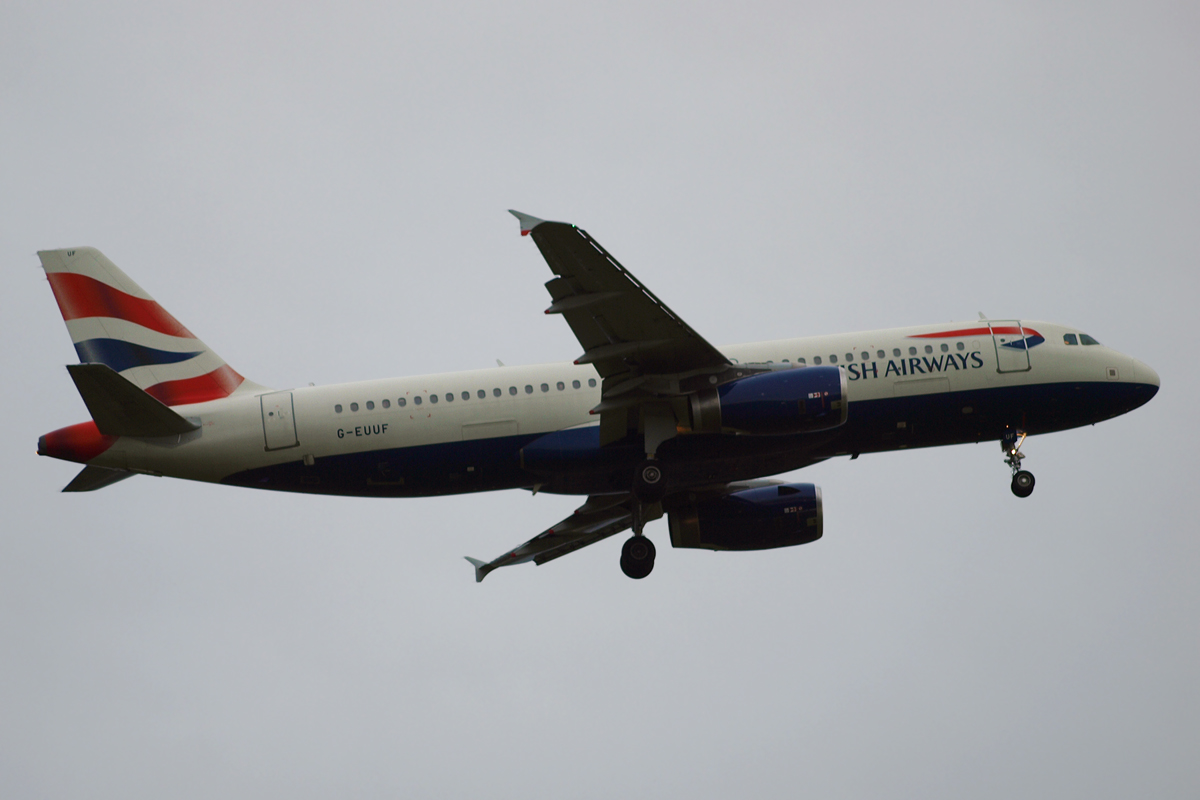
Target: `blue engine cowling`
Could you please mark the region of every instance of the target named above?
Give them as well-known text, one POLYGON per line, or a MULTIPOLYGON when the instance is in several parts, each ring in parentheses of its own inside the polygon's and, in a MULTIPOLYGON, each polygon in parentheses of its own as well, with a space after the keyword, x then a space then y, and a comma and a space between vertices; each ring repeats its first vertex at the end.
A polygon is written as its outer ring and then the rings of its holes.
POLYGON ((828 430, 846 422, 848 412, 847 383, 845 372, 835 365, 781 370, 754 375, 725 384, 710 392, 694 395, 691 402, 693 430, 697 432, 731 432, 766 435, 783 435, 828 430))
POLYGON ((695 548, 717 550, 758 550, 804 544, 821 538, 823 531, 823 514, 820 488, 812 484, 781 484, 735 491, 725 495, 692 501, 669 511, 669 523, 672 545, 678 548, 695 548))

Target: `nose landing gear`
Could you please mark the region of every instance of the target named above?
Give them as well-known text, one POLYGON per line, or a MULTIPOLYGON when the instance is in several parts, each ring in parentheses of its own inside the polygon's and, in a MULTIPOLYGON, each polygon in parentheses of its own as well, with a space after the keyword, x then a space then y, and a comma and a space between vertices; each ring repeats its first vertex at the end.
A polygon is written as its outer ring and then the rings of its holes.
POLYGON ((1005 454, 1005 463, 1011 467, 1013 475, 1011 485, 1011 489, 1014 495, 1023 498, 1032 494, 1035 483, 1035 478, 1031 472, 1021 469, 1021 462, 1027 456, 1019 451, 1027 435, 1025 432, 1011 428, 1007 428, 1001 440, 1001 447, 1005 454))

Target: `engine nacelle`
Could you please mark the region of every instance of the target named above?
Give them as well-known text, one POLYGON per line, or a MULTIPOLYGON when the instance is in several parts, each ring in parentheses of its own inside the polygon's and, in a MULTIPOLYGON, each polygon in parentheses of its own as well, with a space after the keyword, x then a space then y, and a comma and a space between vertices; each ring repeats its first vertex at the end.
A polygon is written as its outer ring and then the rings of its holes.
POLYGON ((692 428, 695 432, 731 432, 766 435, 783 435, 827 430, 843 424, 848 415, 847 379, 844 371, 835 365, 780 370, 749 376, 691 396, 692 428))
POLYGON ((678 548, 695 548, 717 550, 759 550, 803 544, 820 539, 824 530, 821 490, 813 484, 781 484, 736 491, 725 495, 695 501, 669 511, 669 523, 672 545, 678 548))

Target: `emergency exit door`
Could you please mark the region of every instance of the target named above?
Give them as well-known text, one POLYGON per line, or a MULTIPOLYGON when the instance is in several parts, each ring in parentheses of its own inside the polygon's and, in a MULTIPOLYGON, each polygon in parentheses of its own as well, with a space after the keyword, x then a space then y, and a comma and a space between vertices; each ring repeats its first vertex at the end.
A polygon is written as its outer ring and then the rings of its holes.
POLYGON ((282 391, 262 395, 260 399, 266 451, 290 448, 299 445, 295 425, 292 392, 282 391))

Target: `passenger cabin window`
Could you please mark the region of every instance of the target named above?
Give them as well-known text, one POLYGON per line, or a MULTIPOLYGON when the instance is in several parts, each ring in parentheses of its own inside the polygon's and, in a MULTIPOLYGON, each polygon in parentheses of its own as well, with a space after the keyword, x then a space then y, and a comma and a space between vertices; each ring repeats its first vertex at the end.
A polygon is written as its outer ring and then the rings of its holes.
POLYGON ((575 389, 579 389, 581 388, 581 384, 579 380, 573 380, 572 383, 572 387, 575 389))
POLYGON ((822 360, 820 356, 815 356, 813 360, 814 361, 814 365, 820 365, 822 364, 822 360))
POLYGON ((829 356, 829 360, 831 364, 836 364, 837 362, 837 357, 834 353, 829 356))
POLYGON ((561 381, 560 381, 556 383, 556 390, 561 391, 565 390, 565 383, 561 381))
POLYGON ((509 392, 510 396, 514 396, 517 395, 517 389, 514 385, 509 387, 509 392))
POLYGON ((846 355, 846 359, 849 363, 849 361, 853 361, 853 353, 847 353, 846 355))
POLYGON ((913 356, 917 355, 917 351, 916 347, 909 347, 909 356, 913 356))
POLYGON ((804 358, 797 358, 796 363, 800 365, 805 366, 807 365, 806 359, 804 358))
POLYGON ((944 353, 949 351, 949 345, 945 343, 940 344, 940 350, 944 353))
POLYGON ((885 358, 885 351, 881 349, 877 351, 877 353, 876 358, 881 359, 885 358))
POLYGON ((1063 338, 1066 345, 1074 346, 1078 345, 1078 341, 1076 335, 1072 333, 1066 333, 1063 338))
POLYGON ((592 388, 595 388, 597 384, 596 380, 593 378, 588 380, 588 386, 592 388))
POLYGON ((356 412, 359 410, 359 406, 357 402, 353 402, 355 403, 351 403, 350 408, 352 412, 356 412))
POLYGON ((894 348, 893 351, 893 357, 900 357, 901 355, 901 350, 898 348, 894 348))
POLYGON ((422 398, 420 395, 416 395, 413 399, 414 404, 418 406, 422 404, 422 398))
POLYGON ((1098 345, 1100 344, 1097 340, 1090 336, 1083 333, 1079 333, 1079 338, 1082 345, 1098 345))
POLYGON ((533 389, 532 385, 525 385, 525 393, 527 394, 531 394, 533 393, 533 389))
POLYGON ((386 409, 390 408, 390 400, 388 399, 383 399, 381 402, 383 408, 386 409))
POLYGON ((549 391, 549 387, 547 383, 542 383, 540 386, 541 392, 545 393, 549 391))
POLYGON ((431 394, 429 397, 429 401, 434 404, 436 404, 439 400, 438 396, 435 394, 431 394))
POLYGON ((965 346, 963 342, 960 341, 956 343, 956 349, 960 351, 964 350, 965 346))
MULTIPOLYGON (((477 397, 480 399, 485 399, 486 395, 486 391, 481 389, 477 391, 477 397)), ((496 394, 499 395, 499 390, 496 390, 496 394)))
POLYGON ((402 398, 398 398, 397 403, 398 407, 405 407, 407 402, 405 398, 401 397, 402 398))
POLYGON ((339 414, 343 412, 343 408, 341 404, 336 404, 334 408, 335 409, 335 413, 339 413, 339 414))
POLYGON ((454 394, 452 393, 447 393, 445 397, 446 401, 448 402, 452 402, 455 398, 454 394))
POLYGON ((932 354, 933 350, 932 346, 930 345, 924 345, 924 350, 926 354, 932 354))
POLYGON ((367 401, 366 405, 366 409, 369 410, 374 410, 375 405, 373 401, 367 401))
POLYGON ((503 394, 500 388, 494 388, 493 391, 493 396, 495 397, 499 397, 503 394))

